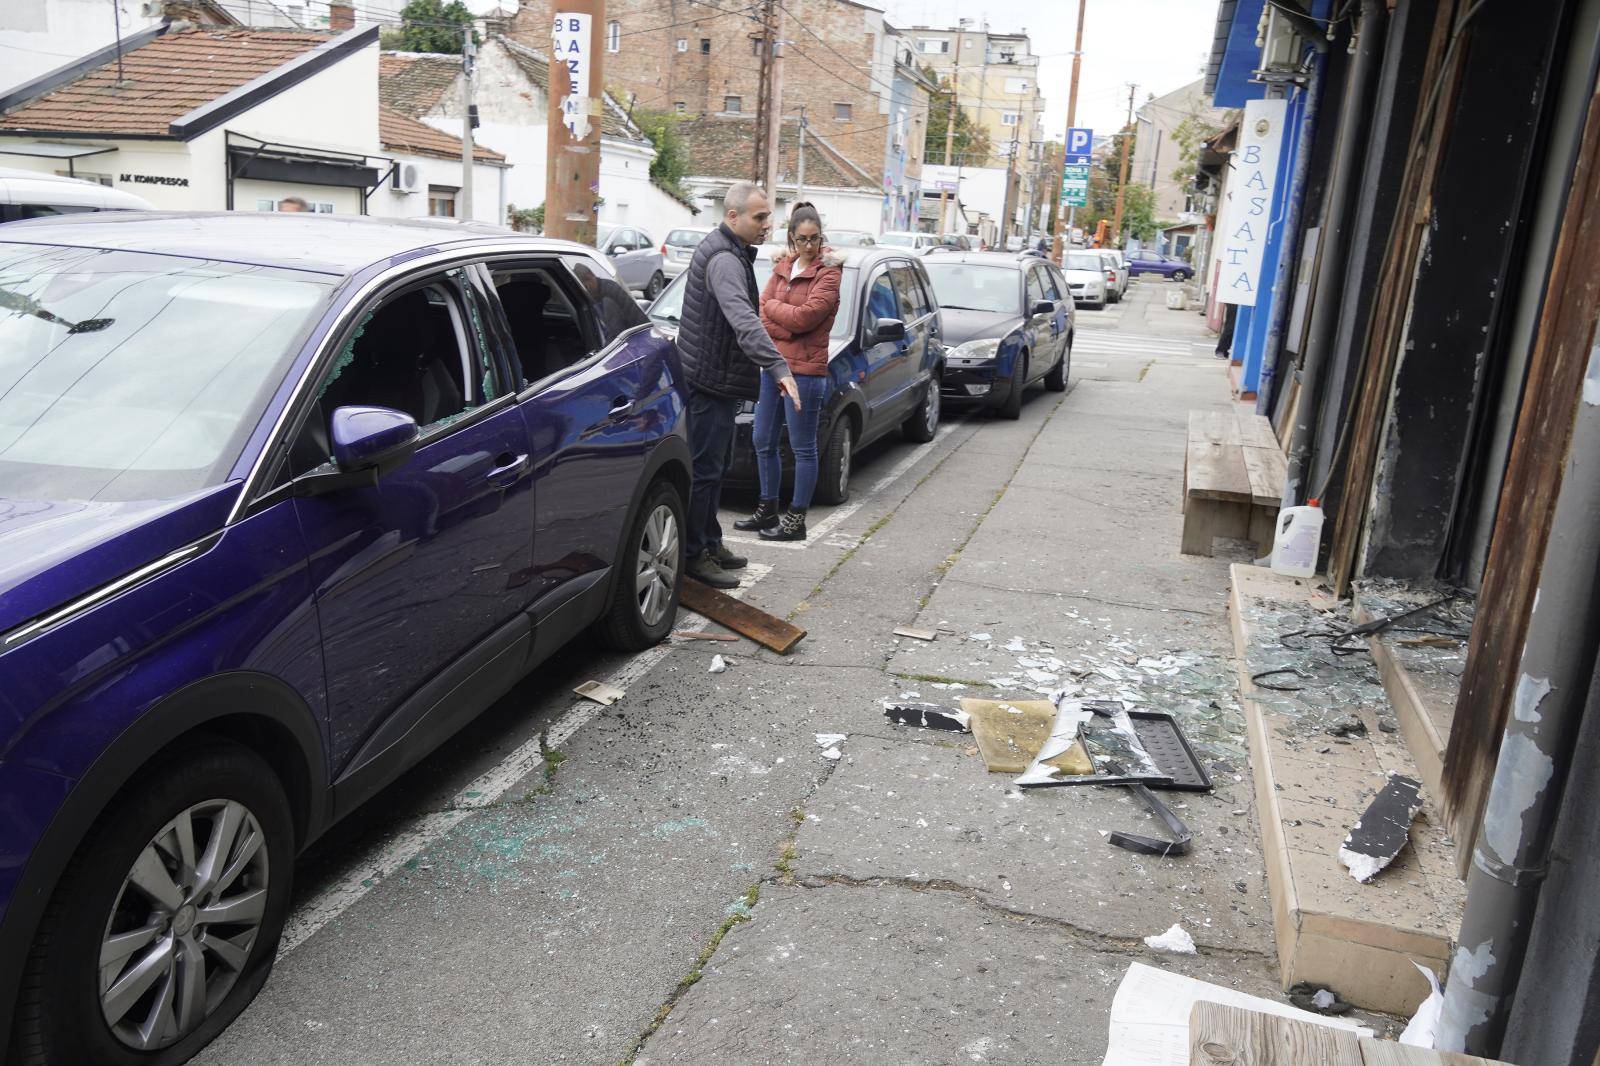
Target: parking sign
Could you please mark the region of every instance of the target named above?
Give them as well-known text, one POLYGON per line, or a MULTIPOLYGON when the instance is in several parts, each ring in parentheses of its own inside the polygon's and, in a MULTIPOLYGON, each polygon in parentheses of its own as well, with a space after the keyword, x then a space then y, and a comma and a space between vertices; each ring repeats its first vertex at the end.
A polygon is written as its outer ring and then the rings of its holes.
POLYGON ((1074 127, 1067 130, 1065 149, 1065 162, 1069 164, 1087 164, 1091 162, 1091 155, 1093 143, 1093 133, 1091 128, 1078 128, 1074 127))
POLYGON ((1063 177, 1061 195, 1061 203, 1070 206, 1087 206, 1090 175, 1090 167, 1085 164, 1069 164, 1063 168, 1063 177))

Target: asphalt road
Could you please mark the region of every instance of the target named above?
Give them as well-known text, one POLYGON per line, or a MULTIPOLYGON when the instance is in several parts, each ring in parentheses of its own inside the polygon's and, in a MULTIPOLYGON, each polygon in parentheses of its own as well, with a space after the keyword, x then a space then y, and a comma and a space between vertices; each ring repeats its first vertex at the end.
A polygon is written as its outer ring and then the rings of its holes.
POLYGON ((1081 312, 1069 393, 1030 392, 1020 422, 953 414, 932 445, 885 442, 857 461, 851 502, 811 511, 812 538, 803 546, 753 545, 746 598, 807 628, 809 637, 786 659, 745 644, 678 641, 629 660, 576 644, 314 848, 298 866, 297 904, 274 975, 253 1007, 197 1060, 206 1064, 573 1063, 1099 1063, 1112 990, 1136 957, 1260 994, 1272 991, 1271 926, 1227 661, 1226 559, 1179 556, 1181 471, 1188 409, 1227 404, 1227 379, 1196 314, 1165 309, 1170 283, 1142 280, 1106 312, 1081 312), (949 705, 962 695, 1029 697, 1060 682, 1179 710, 1218 784, 1215 793, 1176 798, 1197 839, 1192 856, 1157 860, 1108 847, 1104 833, 1120 827, 1154 835, 1156 826, 1119 789, 1016 790, 1007 776, 987 774, 968 737, 889 725, 881 701, 907 693, 949 705), (1180 921, 1201 945, 1198 957, 1155 956, 1141 940, 1180 921), (573 685, 606 679, 628 693, 609 709, 575 699, 573 685), (903 624, 939 629, 932 644, 892 636, 903 624), (714 653, 735 664, 723 674, 707 672, 714 653))

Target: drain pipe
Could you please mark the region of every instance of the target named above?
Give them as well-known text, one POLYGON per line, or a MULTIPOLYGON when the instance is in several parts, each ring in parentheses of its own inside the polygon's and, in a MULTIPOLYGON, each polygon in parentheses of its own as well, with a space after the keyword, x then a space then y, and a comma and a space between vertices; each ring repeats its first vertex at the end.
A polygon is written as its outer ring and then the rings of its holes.
MULTIPOLYGON (((1600 577, 1600 475, 1600 384, 1588 384, 1576 418, 1526 639, 1518 667, 1520 672, 1467 882, 1467 904, 1451 965, 1435 1049, 1497 1057, 1519 982, 1576 740, 1600 651, 1600 604, 1593 595, 1600 577)), ((1600 383, 1600 348, 1591 352, 1588 383, 1600 383)), ((1529 982, 1560 980, 1560 974, 1529 974, 1529 982)))
POLYGON ((1319 243, 1320 264, 1312 302, 1310 329, 1300 372, 1301 390, 1287 454, 1287 472, 1282 505, 1286 508, 1297 505, 1305 495, 1321 495, 1305 484, 1309 451, 1319 418, 1328 361, 1340 317, 1347 312, 1348 302, 1338 298, 1346 286, 1355 198, 1362 185, 1361 153, 1367 146, 1372 94, 1386 39, 1386 9, 1382 0, 1362 0, 1353 58, 1339 115, 1338 136, 1319 243))

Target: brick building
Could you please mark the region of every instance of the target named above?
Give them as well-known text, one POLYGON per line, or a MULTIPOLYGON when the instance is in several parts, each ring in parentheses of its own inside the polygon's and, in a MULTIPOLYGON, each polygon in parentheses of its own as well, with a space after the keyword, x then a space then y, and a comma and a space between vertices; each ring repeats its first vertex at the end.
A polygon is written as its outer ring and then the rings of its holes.
MULTIPOLYGON (((809 130, 825 139, 879 187, 898 126, 904 136, 926 126, 927 96, 895 106, 896 56, 906 45, 881 11, 850 0, 782 0, 784 57, 782 102, 785 118, 795 117, 804 106, 809 130)), ((759 12, 715 6, 690 0, 610 0, 605 37, 604 80, 608 88, 634 108, 676 112, 688 119, 755 114, 758 105, 762 35, 759 12)), ((505 32, 534 48, 548 49, 551 0, 525 0, 505 32)), ((918 178, 921 154, 899 161, 891 192, 900 196, 904 177, 918 178)))

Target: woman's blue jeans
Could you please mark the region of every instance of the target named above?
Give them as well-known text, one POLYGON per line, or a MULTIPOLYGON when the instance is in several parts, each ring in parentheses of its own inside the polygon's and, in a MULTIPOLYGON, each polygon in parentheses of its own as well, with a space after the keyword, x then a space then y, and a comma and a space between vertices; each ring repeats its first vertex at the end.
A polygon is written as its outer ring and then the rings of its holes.
POLYGON ((753 440, 756 453, 761 498, 777 500, 779 494, 782 472, 779 446, 783 425, 787 424, 790 447, 795 459, 792 509, 801 510, 809 508, 818 476, 818 425, 827 393, 828 377, 821 375, 795 375, 802 406, 798 413, 789 398, 783 395, 770 375, 763 373, 753 427, 753 440))

